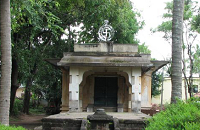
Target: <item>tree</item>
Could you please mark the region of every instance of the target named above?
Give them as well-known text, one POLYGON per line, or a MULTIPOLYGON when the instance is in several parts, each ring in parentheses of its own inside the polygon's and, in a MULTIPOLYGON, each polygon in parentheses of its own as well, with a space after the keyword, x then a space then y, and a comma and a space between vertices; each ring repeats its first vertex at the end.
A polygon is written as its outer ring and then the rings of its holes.
MULTIPOLYGON (((197 73, 200 75, 200 58, 199 60, 200 54, 200 47, 197 43, 194 53, 194 71, 192 72, 197 73)), ((196 31, 200 34, 200 16, 199 11, 200 13, 200 7, 197 9, 198 15, 194 16, 194 18, 192 22, 192 29, 196 31)))
POLYGON ((1 0, 0 6, 1 8, 1 22, 0 20, 1 28, 1 74, 0 99, 0 123, 7 125, 9 125, 9 115, 10 101, 10 97, 11 79, 11 40, 11 29, 10 10, 10 0, 1 0))
POLYGON ((62 57, 62 52, 68 50, 67 42, 66 44, 61 38, 62 35, 65 34, 64 30, 66 27, 66 22, 70 24, 76 22, 77 18, 74 14, 82 5, 81 0, 77 1, 70 1, 58 0, 54 1, 40 0, 36 1, 30 0, 23 1, 19 0, 14 0, 16 1, 11 2, 12 26, 12 39, 13 47, 12 51, 13 59, 12 79, 11 100, 11 114, 12 112, 12 107, 14 102, 16 91, 19 86, 19 84, 23 84, 23 86, 26 86, 24 104, 24 112, 28 113, 30 97, 30 91, 32 91, 32 86, 33 84, 39 76, 38 70, 42 70, 40 64, 45 63, 44 58, 54 57, 54 56, 58 57, 57 53, 59 52, 59 58, 62 57), (49 50, 51 55, 45 55, 49 54, 49 50), (73 9, 77 8, 77 10, 73 9), (60 48, 58 47, 60 44, 60 48))
MULTIPOLYGON (((31 87, 34 81, 34 79, 37 75, 38 65, 42 60, 46 48, 51 45, 52 40, 60 38, 64 31, 60 25, 60 21, 58 17, 54 15, 51 11, 56 10, 57 6, 57 2, 51 1, 51 2, 44 0, 36 1, 28 0, 26 1, 17 1, 13 2, 12 7, 12 39, 14 44, 13 55, 13 59, 16 63, 17 66, 14 67, 12 75, 14 77, 18 77, 13 81, 17 81, 26 86, 24 102, 24 112, 28 114, 29 109, 30 95, 31 87)), ((12 88, 14 88, 12 92, 11 102, 13 105, 16 89, 19 87, 13 83, 12 88)))
POLYGON ((154 72, 152 75, 152 83, 151 87, 152 85, 151 92, 151 96, 156 96, 160 94, 161 92, 160 88, 163 78, 162 80, 163 76, 162 74, 158 72, 154 72))
POLYGON ((148 49, 148 46, 144 45, 146 44, 144 43, 140 45, 138 45, 138 52, 140 53, 147 54, 151 54, 151 50, 148 49))
MULTIPOLYGON (((14 43, 13 50, 13 61, 17 62, 13 65, 14 69, 12 75, 13 79, 12 86, 15 89, 12 89, 12 97, 11 105, 14 101, 15 90, 19 87, 19 83, 26 86, 24 102, 24 112, 28 114, 30 98, 30 92, 34 90, 35 91, 34 87, 38 88, 43 87, 45 88, 40 90, 52 89, 49 87, 59 87, 60 80, 58 79, 49 81, 50 78, 44 78, 50 76, 54 74, 59 77, 60 73, 59 71, 52 69, 46 69, 50 67, 44 63, 44 59, 52 57, 57 58, 61 58, 63 52, 69 51, 73 51, 73 44, 78 42, 89 41, 91 42, 96 35, 98 29, 102 24, 99 19, 103 22, 103 20, 111 17, 117 20, 121 20, 119 25, 117 26, 114 20, 113 25, 117 27, 121 33, 120 39, 130 43, 135 43, 139 42, 134 39, 134 36, 141 27, 143 23, 139 23, 136 19, 137 14, 132 11, 131 5, 128 0, 124 1, 118 0, 105 1, 73 0, 75 1, 67 0, 57 0, 53 1, 41 0, 36 1, 30 0, 23 1, 19 0, 15 0, 12 4, 12 42, 14 43), (74 26, 78 25, 81 23, 85 23, 82 31, 84 35, 79 35, 79 41, 74 40, 77 34, 71 29, 74 26), (89 27, 95 25, 99 25, 95 27, 95 31, 89 36, 91 31, 89 27), (121 16, 125 15, 123 20, 118 17, 119 12, 121 16), (67 39, 62 39, 63 34, 67 34, 67 39), (65 29, 69 30, 69 34, 64 32, 65 29), (89 14, 92 15, 95 14, 93 17, 88 16, 89 14), (107 13, 110 15, 104 15, 103 13, 107 13), (121 5, 119 9, 117 5, 121 5), (107 5, 104 3, 110 3, 107 5), (128 13, 126 16, 126 11, 128 13)), ((48 94, 45 95, 51 95, 51 91, 46 91, 48 94)))
POLYGON ((172 90, 171 103, 176 103, 176 98, 182 98, 182 43, 183 25, 183 18, 184 4, 184 0, 174 0, 173 11, 172 28, 172 90))
MULTIPOLYGON (((198 16, 200 16, 195 14, 198 14, 198 7, 197 3, 190 0, 186 0, 185 3, 184 7, 183 26, 184 30, 183 35, 183 44, 182 48, 183 52, 183 61, 182 59, 183 66, 182 70, 184 78, 185 94, 186 97, 185 97, 187 100, 187 94, 189 89, 190 97, 192 96, 193 78, 193 73, 198 73, 199 70, 200 72, 200 68, 198 71, 198 60, 195 55, 197 55, 198 47, 199 46, 195 46, 196 39, 198 35, 198 16), (189 75, 186 75, 186 70, 189 70, 189 75), (189 63, 189 66, 187 66, 187 63, 189 63), (187 58, 188 56, 189 60, 187 60, 187 58)), ((164 32, 164 36, 163 36, 171 45, 172 31, 172 13, 173 3, 171 2, 167 2, 166 5, 165 9, 167 10, 167 13, 163 14, 163 18, 166 19, 162 24, 157 27, 156 31, 159 31, 164 32)))
POLYGON ((114 38, 111 40, 115 43, 119 43, 124 44, 122 43, 138 44, 138 42, 136 38, 135 39, 135 34, 141 29, 143 25, 143 21, 138 21, 136 17, 140 17, 140 14, 135 10, 132 7, 130 0, 102 0, 103 1, 95 0, 85 0, 85 9, 83 13, 83 17, 82 21, 83 25, 82 30, 84 30, 80 32, 80 35, 79 42, 86 43, 94 43, 99 42, 99 40, 97 36, 98 30, 103 24, 104 20, 108 20, 110 25, 114 28, 116 32, 114 38))
POLYGON ((200 47, 197 43, 194 55, 194 68, 193 72, 196 73, 198 73, 200 77, 200 57, 199 59, 200 55, 200 47))

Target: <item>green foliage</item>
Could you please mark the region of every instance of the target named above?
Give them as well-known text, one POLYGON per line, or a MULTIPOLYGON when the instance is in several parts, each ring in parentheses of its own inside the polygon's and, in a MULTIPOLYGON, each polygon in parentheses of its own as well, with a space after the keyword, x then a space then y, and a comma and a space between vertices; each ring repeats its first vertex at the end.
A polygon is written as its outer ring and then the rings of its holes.
POLYGON ((45 112, 44 107, 41 106, 37 108, 30 108, 30 113, 33 114, 44 114, 45 112))
POLYGON ((151 52, 152 51, 147 48, 149 47, 145 45, 145 43, 144 43, 140 45, 138 45, 138 52, 141 53, 146 54, 150 54, 151 52))
POLYGON ((156 96, 160 94, 161 93, 160 88, 162 81, 162 74, 158 72, 154 73, 152 75, 152 83, 151 81, 152 85, 151 84, 152 88, 150 89, 152 89, 151 92, 152 96, 156 96))
MULTIPOLYGON (((199 25, 199 20, 198 22, 199 17, 198 16, 200 15, 195 15, 195 11, 197 13, 196 7, 197 8, 198 8, 197 3, 197 2, 191 0, 187 0, 185 1, 184 12, 184 24, 185 28, 189 29, 190 34, 191 33, 195 31, 195 29, 198 29, 199 25), (191 24, 192 26, 190 29, 191 24)), ((164 19, 162 23, 155 29, 154 28, 153 32, 159 31, 157 32, 164 32, 164 34, 163 39, 164 37, 167 41, 171 41, 172 33, 171 34, 172 28, 172 13, 173 5, 173 1, 171 2, 167 2, 166 5, 165 9, 167 12, 163 14, 163 19, 164 19)))
MULTIPOLYGON (((192 29, 195 30, 199 33, 200 33, 200 14, 199 14, 195 16, 194 17, 192 23, 192 29)), ((200 10, 200 9, 199 8, 199 10, 200 10)))
POLYGON ((80 37, 79 42, 88 43, 94 43, 99 42, 97 35, 98 31, 98 30, 103 24, 106 19, 108 20, 115 30, 116 32, 114 38, 111 40, 115 43, 133 43, 137 44, 138 42, 135 37, 135 35, 142 27, 144 23, 142 21, 138 21, 137 19, 140 15, 135 9, 133 12, 131 2, 128 0, 120 1, 122 0, 100 0, 102 1, 96 0, 85 0, 85 9, 83 13, 83 19, 82 21, 83 25, 82 29, 84 30, 80 33, 80 37))
POLYGON ((164 37, 167 41, 171 40, 171 33, 172 25, 172 21, 164 21, 166 22, 162 22, 162 24, 157 27, 157 31, 160 32, 164 32, 164 34, 163 39, 164 37))
POLYGON ((186 102, 182 101, 178 101, 176 102, 178 103, 169 105, 165 111, 161 111, 161 112, 153 116, 149 121, 145 130, 196 130, 200 128, 200 103, 196 100, 200 101, 199 97, 198 99, 192 99, 186 102))
POLYGON ((11 126, 7 126, 3 125, 0 124, 0 130, 26 130, 26 129, 20 126, 20 127, 11 126))
POLYGON ((23 105, 23 101, 19 99, 16 98, 14 103, 13 110, 11 114, 12 115, 17 116, 21 113, 19 112, 22 112, 23 105))
POLYGON ((31 85, 38 86, 38 84, 35 84, 40 77, 40 73, 36 73, 40 70, 44 69, 45 72, 49 70, 42 68, 44 63, 44 58, 55 57, 61 57, 64 51, 67 47, 63 45, 64 41, 60 38, 64 33, 64 27, 63 29, 64 24, 61 20, 62 17, 60 17, 56 13, 59 7, 59 3, 56 1, 40 0, 34 1, 36 0, 28 0, 24 1, 19 0, 11 2, 12 26, 12 40, 13 46, 12 53, 13 57, 17 62, 19 66, 19 70, 18 81, 21 83, 26 85, 26 88, 32 89, 31 85), (57 47, 60 46, 60 49, 57 47))
POLYGON ((11 12, 12 16, 12 39, 13 47, 12 52, 13 50, 13 56, 17 61, 19 65, 19 79, 18 79, 21 83, 25 83, 31 77, 33 77, 33 72, 34 68, 37 68, 38 63, 45 62, 41 59, 45 57, 44 54, 45 50, 54 46, 49 44, 54 41, 54 42, 59 39, 64 32, 62 31, 64 30, 61 26, 61 21, 59 17, 54 14, 54 11, 58 8, 57 3, 58 2, 43 0, 36 1, 34 0, 28 0, 24 1, 18 0, 16 1, 11 2, 12 6, 11 12))
POLYGON ((40 73, 39 73, 35 83, 38 85, 34 86, 33 91, 34 92, 36 93, 43 92, 45 97, 41 97, 43 98, 49 102, 53 103, 54 106, 60 106, 61 100, 62 87, 61 86, 61 72, 59 70, 52 66, 47 63, 44 62, 40 68, 39 69, 40 73))
POLYGON ((26 85, 26 88, 34 93, 36 100, 41 93, 48 102, 54 102, 54 106, 59 106, 61 97, 61 72, 44 61, 44 59, 53 58, 60 58, 63 56, 62 52, 73 51, 73 44, 80 42, 98 42, 97 33, 100 26, 102 26, 104 20, 108 19, 113 27, 117 31, 114 39, 113 40, 118 43, 138 43, 134 36, 143 25, 143 21, 138 21, 137 18, 141 16, 136 10, 132 10, 132 6, 129 0, 101 0, 103 1, 95 0, 24 0, 12 0, 11 3, 12 36, 12 58, 16 60, 19 66, 18 82, 26 85), (70 27, 78 25, 83 22, 82 32, 80 32, 79 39, 75 39, 77 34, 73 31, 70 31, 70 27), (61 39, 64 33, 68 38, 66 39, 61 39), (69 33, 63 32, 68 28, 69 33))
POLYGON ((194 55, 194 67, 193 72, 195 73, 199 73, 200 75, 200 57, 199 59, 200 55, 200 48, 198 44, 197 43, 194 55))

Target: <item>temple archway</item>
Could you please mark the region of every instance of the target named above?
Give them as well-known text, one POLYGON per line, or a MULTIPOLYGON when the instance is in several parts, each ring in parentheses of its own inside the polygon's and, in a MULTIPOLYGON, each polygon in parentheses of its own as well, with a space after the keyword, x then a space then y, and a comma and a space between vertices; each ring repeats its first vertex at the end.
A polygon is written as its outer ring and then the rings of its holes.
POLYGON ((79 101, 80 111, 85 111, 89 112, 94 111, 98 108, 103 108, 107 111, 117 112, 126 112, 130 111, 128 103, 129 104, 131 92, 132 86, 129 81, 129 77, 127 73, 126 72, 118 71, 112 72, 108 70, 106 71, 88 70, 90 71, 86 71, 83 75, 82 82, 80 83, 79 90, 79 101))

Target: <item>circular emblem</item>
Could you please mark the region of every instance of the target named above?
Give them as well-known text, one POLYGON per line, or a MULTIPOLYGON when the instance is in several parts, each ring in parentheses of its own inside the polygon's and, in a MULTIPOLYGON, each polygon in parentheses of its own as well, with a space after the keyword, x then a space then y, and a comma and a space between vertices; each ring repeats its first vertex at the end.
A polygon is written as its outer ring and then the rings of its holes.
POLYGON ((108 22, 110 21, 106 20, 104 21, 104 25, 100 27, 98 33, 100 41, 104 41, 105 42, 109 41, 113 38, 114 34, 114 28, 113 30, 112 26, 108 25, 108 22))

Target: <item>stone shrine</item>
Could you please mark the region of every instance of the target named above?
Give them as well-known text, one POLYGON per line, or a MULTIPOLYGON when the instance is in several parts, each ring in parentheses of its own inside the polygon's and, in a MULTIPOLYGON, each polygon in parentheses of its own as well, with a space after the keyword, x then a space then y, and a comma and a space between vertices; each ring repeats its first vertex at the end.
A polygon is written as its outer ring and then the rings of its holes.
POLYGON ((64 112, 70 111, 89 112, 94 112, 99 108, 103 108, 106 112, 110 111, 115 112, 140 112, 142 107, 149 107, 151 104, 151 75, 152 73, 168 63, 167 61, 151 61, 151 54, 138 54, 138 46, 133 44, 116 44, 110 41, 114 35, 114 30, 112 26, 108 25, 108 20, 105 20, 104 26, 101 26, 98 33, 101 43, 93 44, 74 44, 74 52, 64 53, 63 59, 48 59, 47 61, 56 66, 62 69, 62 102, 61 111, 64 112))
POLYGON ((62 70, 62 100, 61 111, 64 112, 70 111, 89 112, 93 112, 97 110, 95 109, 101 108, 105 109, 106 112, 110 111, 115 112, 140 112, 141 108, 150 107, 151 103, 151 77, 152 73, 168 63, 167 61, 151 61, 151 54, 138 54, 138 46, 134 44, 117 44, 110 42, 103 42, 105 43, 89 44, 74 44, 74 52, 68 52, 64 53, 63 58, 59 59, 47 59, 48 62, 58 67, 62 70))

